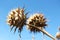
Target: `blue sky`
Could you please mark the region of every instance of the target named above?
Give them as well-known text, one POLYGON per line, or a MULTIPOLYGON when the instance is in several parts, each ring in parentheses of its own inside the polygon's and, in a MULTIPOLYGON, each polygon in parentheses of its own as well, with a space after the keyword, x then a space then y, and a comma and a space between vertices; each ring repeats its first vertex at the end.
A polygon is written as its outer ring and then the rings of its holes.
MULTIPOLYGON (((40 12, 44 14, 48 21, 48 23, 47 21, 48 27, 46 27, 46 31, 47 31, 54 36, 56 36, 56 32, 58 32, 58 28, 60 25, 60 0, 0 0, 0 40, 18 40, 18 33, 17 30, 15 34, 13 33, 13 29, 10 33, 10 26, 6 24, 6 19, 8 18, 6 18, 11 9, 17 8, 20 7, 22 8, 25 4, 26 11, 27 11, 31 12, 27 15, 29 16, 37 12, 40 12)), ((30 33, 24 26, 24 28, 21 34, 22 37, 21 40, 32 40, 32 33, 30 33)), ((42 40, 42 33, 36 33, 35 36, 35 40, 42 40)), ((46 40, 51 40, 51 38, 50 38, 45 35, 46 36, 44 36, 46 40)))

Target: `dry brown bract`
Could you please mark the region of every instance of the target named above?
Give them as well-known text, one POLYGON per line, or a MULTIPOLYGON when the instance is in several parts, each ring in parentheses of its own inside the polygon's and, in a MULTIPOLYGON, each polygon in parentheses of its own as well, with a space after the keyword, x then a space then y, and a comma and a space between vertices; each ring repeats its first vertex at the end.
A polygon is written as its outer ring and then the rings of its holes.
POLYGON ((60 32, 58 32, 57 31, 56 38, 60 39, 60 32))
POLYGON ((11 26, 11 30, 12 29, 15 27, 14 33, 18 27, 18 29, 21 33, 23 27, 26 20, 26 17, 24 13, 24 9, 17 8, 17 9, 12 10, 9 14, 7 19, 7 23, 11 26))
MULTIPOLYGON (((39 13, 32 15, 31 17, 27 19, 27 24, 30 24, 38 27, 45 28, 46 25, 47 27, 46 21, 46 17, 45 19, 43 14, 37 14, 39 13)), ((28 25, 27 28, 32 32, 40 32, 40 30, 32 26, 28 25)))

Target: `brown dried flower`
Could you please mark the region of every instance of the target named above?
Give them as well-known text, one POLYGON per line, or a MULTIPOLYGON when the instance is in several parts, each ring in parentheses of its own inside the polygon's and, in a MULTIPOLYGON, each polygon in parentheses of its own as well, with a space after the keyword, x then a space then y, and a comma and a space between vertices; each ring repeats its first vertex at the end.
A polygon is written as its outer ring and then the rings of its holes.
POLYGON ((17 9, 12 10, 9 14, 7 20, 7 22, 11 27, 12 25, 11 30, 15 27, 14 33, 18 27, 19 32, 20 31, 21 32, 26 21, 26 15, 24 13, 24 9, 17 8, 17 9))
MULTIPOLYGON (((35 14, 29 18, 27 20, 27 24, 30 24, 38 27, 45 28, 46 25, 47 27, 46 21, 46 17, 45 19, 43 14, 37 14, 39 13, 35 14)), ((40 32, 40 30, 32 26, 28 25, 27 28, 32 32, 40 32)))

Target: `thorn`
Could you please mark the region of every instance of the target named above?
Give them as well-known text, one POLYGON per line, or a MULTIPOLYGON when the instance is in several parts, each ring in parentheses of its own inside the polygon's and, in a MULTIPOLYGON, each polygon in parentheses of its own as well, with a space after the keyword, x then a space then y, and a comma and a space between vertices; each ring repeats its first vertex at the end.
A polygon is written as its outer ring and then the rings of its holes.
POLYGON ((14 31, 14 34, 16 32, 17 28, 17 26, 14 31))
POLYGON ((26 15, 30 12, 28 12, 24 15, 26 15))
POLYGON ((24 10, 25 6, 25 4, 23 7, 24 10))
POLYGON ((13 25, 10 31, 11 32, 13 28, 13 25))

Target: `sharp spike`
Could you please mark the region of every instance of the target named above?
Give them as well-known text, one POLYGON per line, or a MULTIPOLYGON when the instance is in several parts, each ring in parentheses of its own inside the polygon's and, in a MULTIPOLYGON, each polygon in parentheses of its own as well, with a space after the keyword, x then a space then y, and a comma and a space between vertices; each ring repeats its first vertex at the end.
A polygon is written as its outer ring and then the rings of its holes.
POLYGON ((12 25, 10 32, 11 32, 14 27, 12 25))
POLYGON ((14 34, 16 32, 17 28, 17 26, 14 30, 14 34))
POLYGON ((28 12, 24 15, 26 15, 30 12, 28 12))

